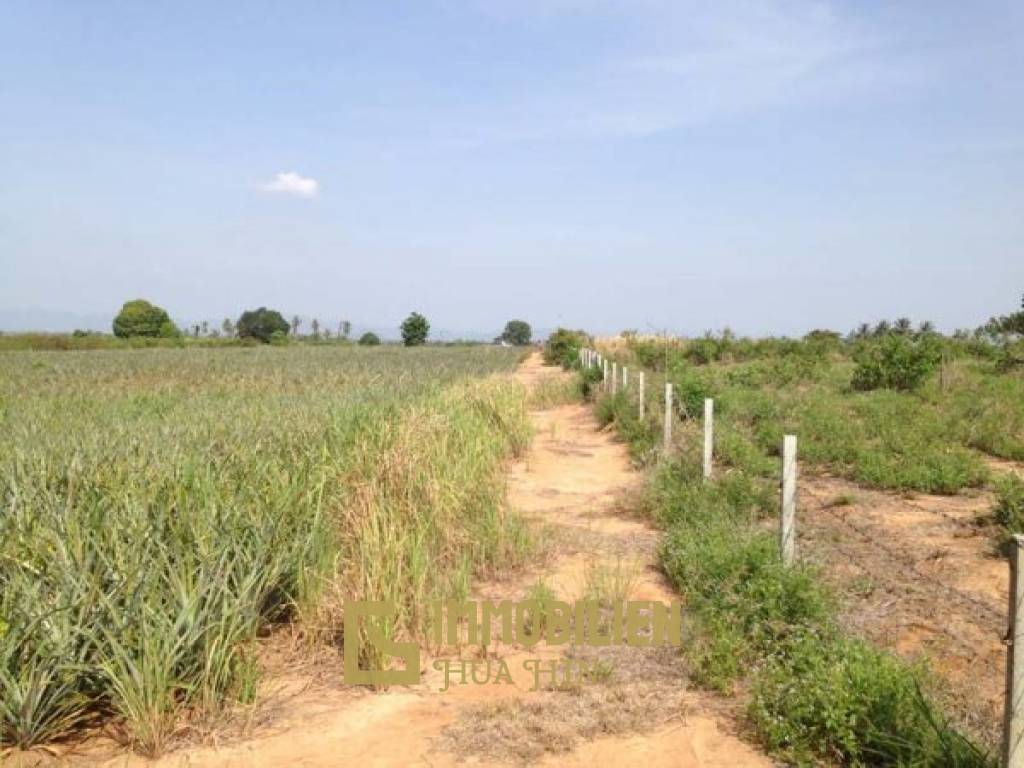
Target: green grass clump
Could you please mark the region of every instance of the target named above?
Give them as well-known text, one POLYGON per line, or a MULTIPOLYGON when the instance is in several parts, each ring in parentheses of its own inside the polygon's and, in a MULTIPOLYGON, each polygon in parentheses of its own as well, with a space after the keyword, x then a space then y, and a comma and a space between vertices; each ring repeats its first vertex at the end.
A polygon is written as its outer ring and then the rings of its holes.
POLYGON ((652 419, 639 420, 635 394, 620 392, 613 396, 604 396, 597 400, 595 412, 601 427, 614 423, 619 434, 628 442, 632 458, 640 463, 646 463, 652 460, 656 453, 660 436, 652 419))
POLYGON ((951 416, 951 425, 956 431, 956 436, 962 444, 1008 460, 1024 461, 1024 375, 992 374, 976 369, 969 370, 958 385, 949 395, 950 402, 945 407, 951 416))
POLYGON ((530 393, 529 404, 531 408, 544 409, 551 408, 561 405, 580 402, 583 398, 583 380, 581 376, 571 376, 549 375, 538 379, 530 393))
POLYGON ((861 640, 843 636, 835 632, 818 630, 797 633, 788 638, 765 660, 754 676, 749 713, 752 721, 767 746, 799 764, 823 759, 856 766, 891 765, 971 768, 981 766, 994 768, 996 761, 942 719, 920 688, 922 672, 861 640))
POLYGON ((995 502, 992 512, 996 523, 1001 526, 1007 536, 1024 534, 1024 479, 1012 474, 1007 474, 997 479, 995 485, 995 502))
POLYGON ((473 569, 495 567, 518 556, 525 545, 522 524, 504 513, 499 463, 525 447, 529 433, 524 391, 511 381, 481 376, 514 368, 520 352, 485 348, 426 349, 310 347, 112 350, 76 353, 6 352, 0 365, 0 745, 30 747, 115 715, 139 752, 159 754, 185 708, 199 717, 253 698, 258 674, 251 645, 262 627, 295 617, 312 633, 335 637, 341 603, 350 597, 395 598, 402 609, 398 630, 415 635, 423 623, 413 606, 425 596, 463 592, 473 569))

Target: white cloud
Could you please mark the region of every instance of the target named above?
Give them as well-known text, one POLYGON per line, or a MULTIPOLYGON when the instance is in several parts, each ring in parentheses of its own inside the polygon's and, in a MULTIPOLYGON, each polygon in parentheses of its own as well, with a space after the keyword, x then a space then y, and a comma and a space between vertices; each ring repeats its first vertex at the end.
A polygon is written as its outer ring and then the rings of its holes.
POLYGON ((272 181, 263 184, 259 187, 263 192, 274 193, 280 193, 309 198, 316 197, 319 191, 319 183, 316 179, 303 177, 294 172, 283 172, 277 174, 272 181))

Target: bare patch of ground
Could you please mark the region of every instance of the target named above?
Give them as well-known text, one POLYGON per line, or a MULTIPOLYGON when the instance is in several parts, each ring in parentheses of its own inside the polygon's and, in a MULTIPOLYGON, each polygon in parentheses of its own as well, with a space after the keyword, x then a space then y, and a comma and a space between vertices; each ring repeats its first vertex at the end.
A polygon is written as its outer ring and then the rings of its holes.
POLYGON ((843 602, 843 621, 850 630, 909 659, 925 659, 944 685, 937 693, 961 724, 992 746, 998 745, 1004 691, 1006 618, 1009 583, 1008 565, 996 550, 996 537, 989 522, 990 494, 975 492, 954 496, 917 495, 909 497, 864 489, 844 480, 822 476, 803 480, 800 489, 800 554, 817 563, 843 602))

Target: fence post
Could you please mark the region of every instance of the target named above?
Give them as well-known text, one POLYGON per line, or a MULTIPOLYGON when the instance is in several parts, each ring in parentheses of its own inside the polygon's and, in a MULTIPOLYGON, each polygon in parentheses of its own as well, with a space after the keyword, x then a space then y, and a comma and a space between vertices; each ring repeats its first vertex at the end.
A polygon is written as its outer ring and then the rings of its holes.
POLYGON ((783 441, 781 500, 780 547, 784 566, 791 566, 795 562, 796 550, 795 518, 796 508, 797 476, 797 438, 793 435, 785 435, 783 441))
POLYGON ((610 390, 612 395, 615 395, 617 387, 617 363, 613 361, 611 369, 611 388, 610 390))
POLYGON ((1003 743, 1002 768, 1022 768, 1024 764, 1024 713, 1021 706, 1021 699, 1024 694, 1024 628, 1018 620, 1024 597, 1024 581, 1021 577, 1021 554, 1024 547, 1024 536, 1014 534, 1009 555, 1010 579, 1009 602, 1009 620, 1004 701, 1003 743))
POLYGON ((604 359, 602 361, 602 374, 603 376, 602 381, 603 385, 603 389, 607 392, 608 388, 608 361, 604 359))
POLYGON ((622 370, 622 389, 624 393, 628 388, 628 367, 624 366, 622 370))
POLYGON ((644 373, 642 370, 639 374, 639 405, 638 409, 639 411, 639 420, 643 422, 645 415, 645 382, 644 373))
POLYGON ((671 447, 672 429, 672 384, 667 382, 665 386, 665 407, 664 420, 663 443, 663 449, 665 453, 669 452, 671 447))
POLYGON ((713 459, 713 431, 714 403, 713 399, 704 399, 704 433, 703 456, 703 476, 704 480, 708 480, 712 477, 713 459))

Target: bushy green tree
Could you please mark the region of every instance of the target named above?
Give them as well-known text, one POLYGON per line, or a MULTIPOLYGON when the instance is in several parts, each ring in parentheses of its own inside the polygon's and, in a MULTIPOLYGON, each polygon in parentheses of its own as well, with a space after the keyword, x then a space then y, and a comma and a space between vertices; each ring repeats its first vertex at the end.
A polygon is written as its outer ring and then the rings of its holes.
POLYGON ((143 299, 136 299, 125 303, 113 322, 113 331, 115 335, 122 338, 137 337, 173 337, 178 336, 180 332, 171 320, 166 310, 143 299))
POLYGON ((558 328, 548 336, 543 353, 544 360, 549 364, 560 364, 569 368, 576 363, 576 356, 580 348, 589 343, 589 338, 583 330, 572 330, 564 328, 558 328))
POLYGON ((530 344, 532 335, 532 330, 530 324, 522 320, 510 320, 506 325, 500 339, 506 342, 518 346, 524 346, 530 344))
POLYGON ((380 345, 381 341, 378 335, 372 332, 366 332, 358 339, 358 344, 364 346, 375 346, 380 345))
POLYGON ((897 333, 889 333, 879 339, 861 343, 854 353, 855 367, 851 384, 854 389, 861 390, 887 389, 912 390, 921 385, 940 363, 942 354, 941 343, 935 336, 927 335, 917 340, 897 333))
POLYGON ((402 323, 400 328, 403 341, 406 346, 417 346, 425 343, 429 334, 429 323, 425 317, 417 312, 412 312, 402 323))
POLYGON ((289 332, 291 326, 278 311, 261 307, 255 310, 246 310, 239 318, 235 325, 236 334, 241 338, 253 338, 265 343, 269 343, 275 338, 283 340, 289 332))

